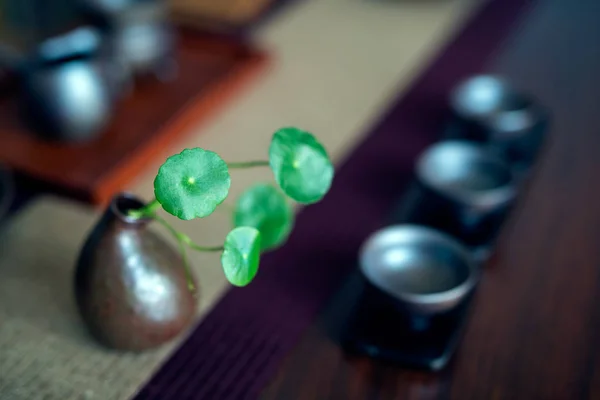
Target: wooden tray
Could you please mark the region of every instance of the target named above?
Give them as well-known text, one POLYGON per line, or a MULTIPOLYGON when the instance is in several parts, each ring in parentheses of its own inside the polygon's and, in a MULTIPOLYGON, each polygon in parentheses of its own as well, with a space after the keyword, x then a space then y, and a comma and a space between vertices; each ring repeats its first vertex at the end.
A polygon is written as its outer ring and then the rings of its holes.
POLYGON ((179 65, 179 76, 173 82, 163 83, 152 81, 139 85, 131 96, 119 104, 111 126, 102 136, 93 141, 82 144, 59 144, 43 141, 27 130, 19 118, 14 94, 0 98, 0 163, 4 163, 18 172, 48 186, 52 190, 96 204, 104 204, 116 192, 120 190, 143 169, 146 163, 158 156, 167 156, 161 150, 180 135, 189 131, 210 115, 240 88, 241 84, 261 69, 267 58, 264 52, 237 40, 203 34, 191 30, 181 29, 177 53, 179 65))
POLYGON ((269 8, 269 6, 277 0, 221 0, 217 1, 211 0, 169 0, 172 18, 179 23, 199 27, 235 27, 244 25, 256 19, 269 8))

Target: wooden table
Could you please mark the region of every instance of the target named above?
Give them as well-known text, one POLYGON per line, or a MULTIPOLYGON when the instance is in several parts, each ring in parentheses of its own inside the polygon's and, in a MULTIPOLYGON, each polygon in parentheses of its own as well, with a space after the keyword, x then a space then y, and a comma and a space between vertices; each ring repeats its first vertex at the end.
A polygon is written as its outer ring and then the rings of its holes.
POLYGON ((553 110, 553 125, 549 143, 530 186, 519 207, 505 226, 495 256, 487 266, 465 335, 453 363, 445 370, 437 374, 405 370, 363 358, 349 357, 328 334, 328 327, 339 327, 346 305, 343 299, 350 295, 347 288, 341 290, 321 317, 306 333, 273 383, 264 394, 264 399, 454 399, 461 400, 600 399, 600 46, 600 3, 596 0, 540 0, 516 31, 492 67, 542 99, 553 110))

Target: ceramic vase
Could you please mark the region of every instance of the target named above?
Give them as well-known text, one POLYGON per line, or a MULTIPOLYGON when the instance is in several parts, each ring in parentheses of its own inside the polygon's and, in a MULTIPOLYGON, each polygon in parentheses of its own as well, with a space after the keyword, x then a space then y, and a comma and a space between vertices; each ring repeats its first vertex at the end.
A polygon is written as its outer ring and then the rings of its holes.
POLYGON ((76 300, 81 316, 95 338, 110 348, 128 351, 141 351, 159 346, 173 339, 191 323, 196 311, 196 295, 190 291, 181 256, 171 245, 149 229, 151 219, 135 219, 128 216, 128 211, 142 207, 144 203, 133 196, 122 194, 114 198, 86 240, 80 254, 76 268, 75 285, 76 300))

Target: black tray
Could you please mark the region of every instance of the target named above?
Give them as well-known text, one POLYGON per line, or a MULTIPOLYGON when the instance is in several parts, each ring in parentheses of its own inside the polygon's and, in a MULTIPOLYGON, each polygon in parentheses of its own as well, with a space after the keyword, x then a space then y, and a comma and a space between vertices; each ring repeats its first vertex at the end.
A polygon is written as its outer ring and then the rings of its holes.
POLYGON ((373 292, 363 278, 363 288, 357 300, 356 306, 351 315, 344 330, 343 343, 346 350, 352 353, 362 354, 396 364, 408 367, 437 371, 446 366, 461 339, 465 320, 469 313, 472 295, 452 311, 429 318, 416 318, 398 309, 394 303, 373 292))

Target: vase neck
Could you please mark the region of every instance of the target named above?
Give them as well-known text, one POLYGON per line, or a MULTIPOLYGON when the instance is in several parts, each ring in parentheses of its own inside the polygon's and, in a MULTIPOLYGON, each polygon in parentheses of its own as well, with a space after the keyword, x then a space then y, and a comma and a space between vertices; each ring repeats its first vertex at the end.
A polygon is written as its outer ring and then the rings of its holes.
POLYGON ((145 203, 137 197, 133 195, 125 193, 122 193, 115 196, 112 200, 106 211, 106 217, 113 223, 127 227, 134 228, 144 228, 151 220, 151 218, 136 218, 128 215, 128 212, 134 210, 138 210, 145 206, 145 203))

